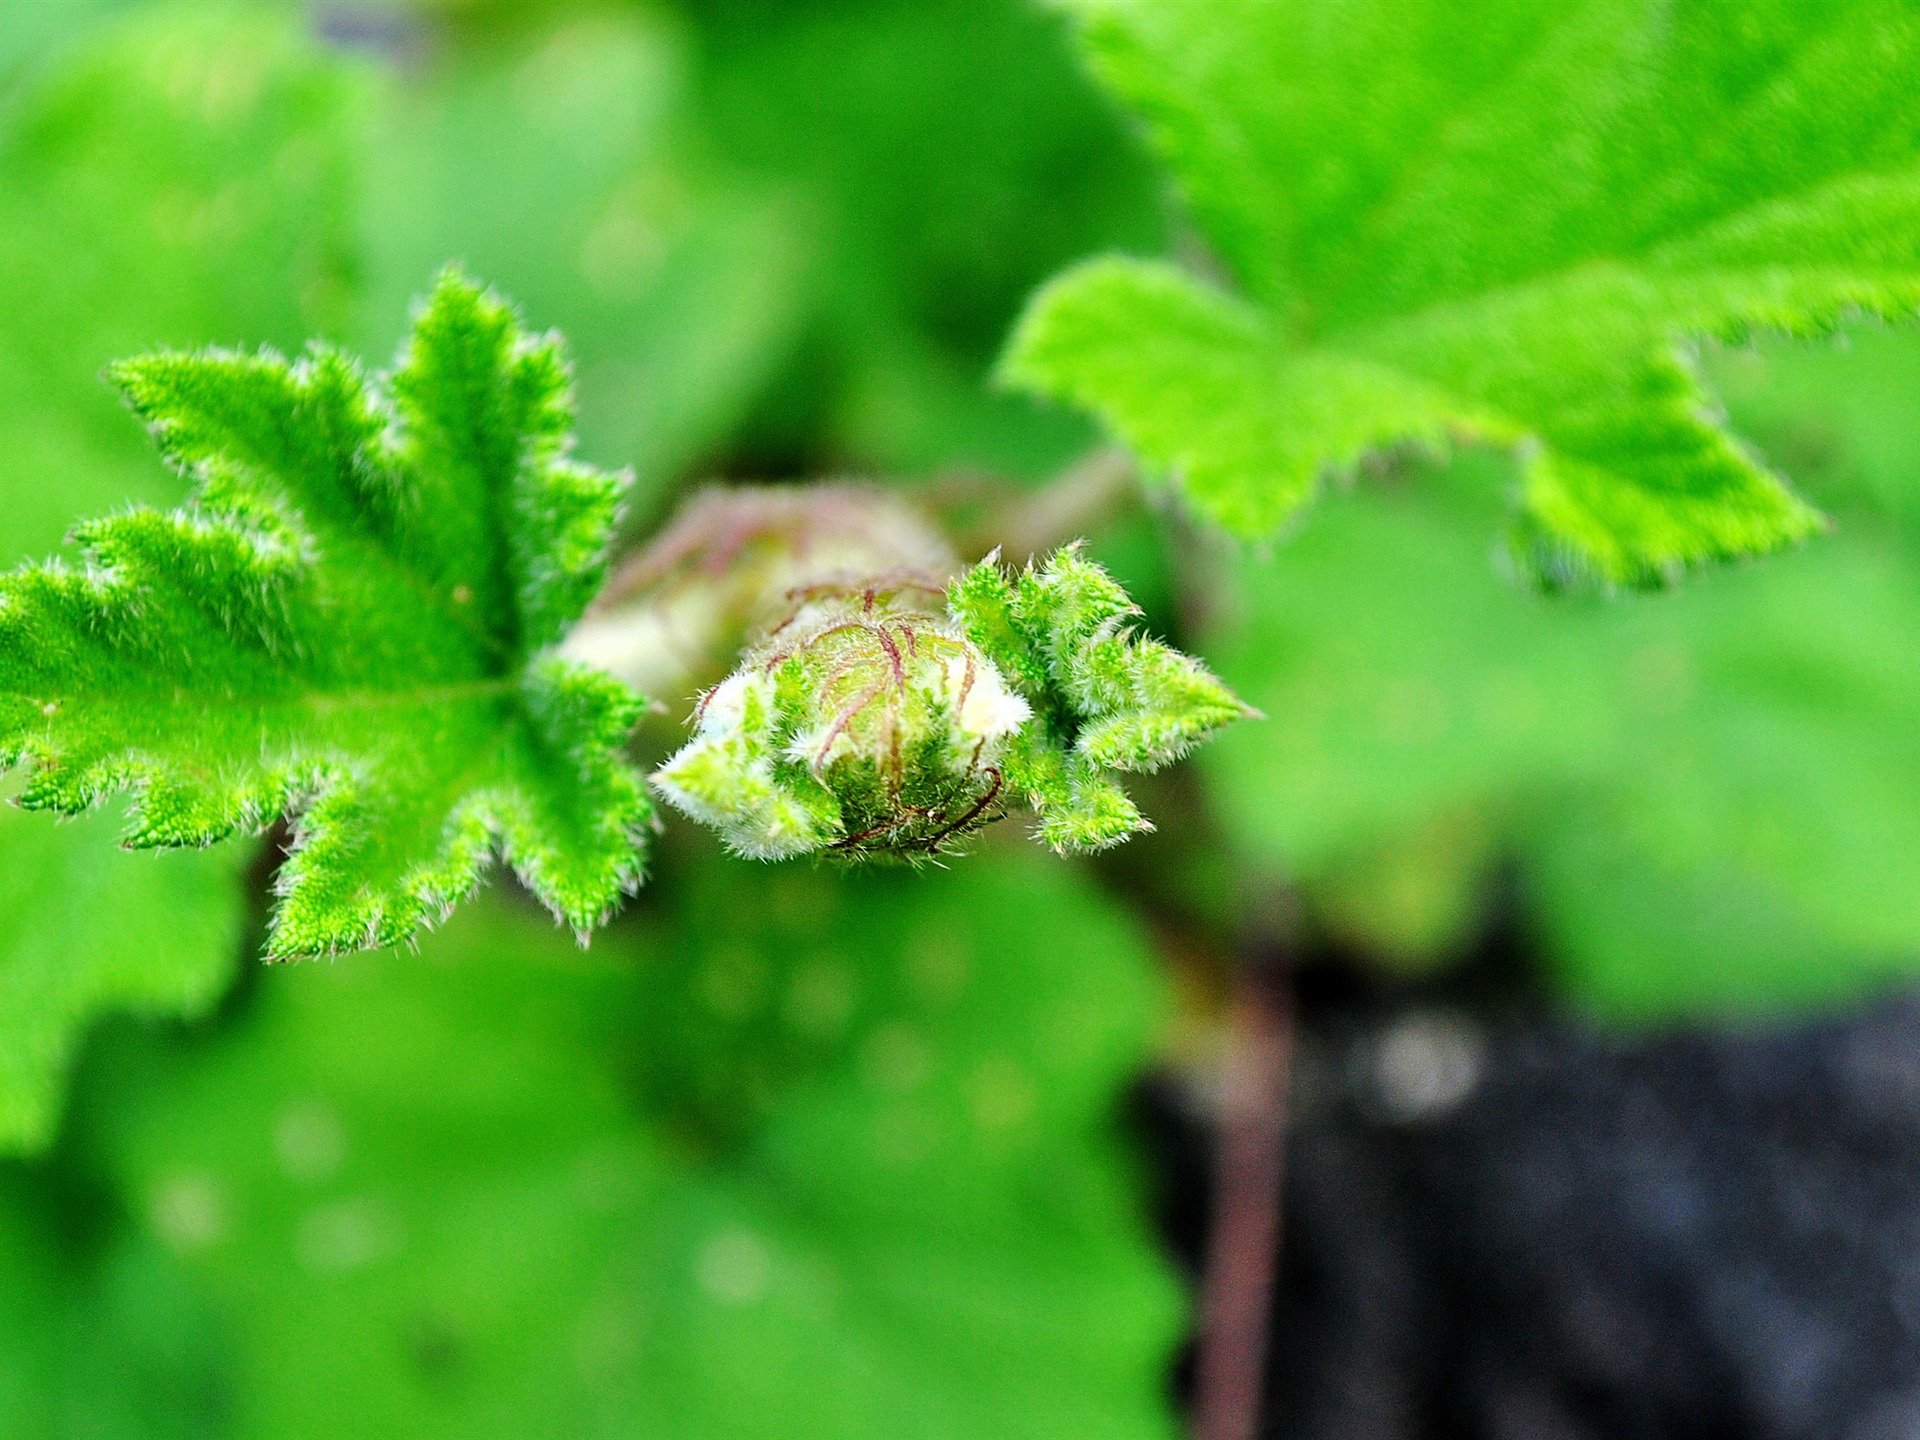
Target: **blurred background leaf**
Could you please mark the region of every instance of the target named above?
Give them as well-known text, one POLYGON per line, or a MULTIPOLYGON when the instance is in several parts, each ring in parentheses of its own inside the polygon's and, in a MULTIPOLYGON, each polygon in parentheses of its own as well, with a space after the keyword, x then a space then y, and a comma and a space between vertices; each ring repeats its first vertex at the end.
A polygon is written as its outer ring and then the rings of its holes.
POLYGON ((583 452, 594 462, 635 467, 642 512, 732 431, 799 325, 797 291, 804 250, 792 209, 774 188, 741 181, 691 156, 686 132, 687 44, 682 28, 656 12, 600 8, 548 18, 538 12, 437 33, 397 32, 384 59, 366 160, 361 340, 369 354, 387 356, 399 341, 410 302, 450 258, 514 298, 526 314, 565 333, 577 369, 583 452))
POLYGON ((235 972, 246 903, 231 854, 126 854, 113 843, 122 818, 116 809, 66 825, 10 809, 0 813, 0 969, 0 1154, 42 1148, 54 1135, 69 1063, 87 1026, 99 1011, 124 1008, 181 1015, 201 1014, 215 1002, 235 972))
POLYGON ((1618 1016, 1748 1013, 1836 1000, 1913 969, 1920 954, 1920 755, 1908 739, 1920 717, 1920 658, 1906 638, 1920 622, 1920 565, 1909 520, 1917 437, 1900 401, 1920 359, 1913 337, 1875 329, 1836 349, 1769 349, 1715 359, 1736 422, 1839 518, 1838 533, 1774 562, 1707 577, 1667 595, 1620 600, 1535 598, 1499 574, 1484 536, 1507 479, 1495 462, 1465 457, 1433 477, 1370 476, 1271 558, 1240 561, 1216 645, 1223 672, 1276 722, 1226 739, 1209 759, 1215 802, 1242 855, 1253 869, 1298 876, 1327 927, 1382 955, 1417 965, 1469 947, 1502 867, 1518 880, 1518 907, 1551 974, 1578 1003, 1618 1016))
POLYGON ((529 908, 495 904, 459 918, 421 951, 269 972, 246 1015, 217 1035, 180 1044, 130 1037, 101 1057, 86 1142, 144 1233, 178 1253, 237 1342, 236 1433, 272 1435, 759 1435, 1098 1436, 1170 1434, 1156 1371, 1182 1320, 1167 1274, 1150 1254, 1109 1127, 1114 1090, 1149 1054, 1163 1010, 1149 951, 1120 911, 1044 856, 1007 849, 947 875, 848 875, 695 862, 628 924, 584 955, 529 908))
POLYGON ((8 1440, 184 1440, 212 1433, 224 1406, 218 1339, 210 1317, 162 1247, 140 1236, 116 1231, 104 1198, 74 1183, 73 1174, 31 1174, 16 1163, 0 1162, 0 1436, 8 1440))
POLYGON ((730 161, 778 183, 801 205, 810 246, 801 334, 737 441, 739 465, 778 471, 855 469, 914 475, 959 467, 1034 476, 1071 460, 1094 436, 1081 421, 987 389, 986 377, 1012 317, 1035 285, 1088 250, 1120 245, 1149 253, 1164 244, 1157 185, 1113 113, 1072 61, 1061 20, 1021 0, 683 0, 683 11, 697 26, 702 64, 696 109, 707 144, 730 161))
POLYGON ((270 345, 296 351, 311 334, 337 332, 346 314, 353 261, 348 229, 355 85, 295 27, 270 17, 205 5, 138 16, 76 45, 59 63, 27 75, 7 98, 0 133, 0 499, 6 509, 6 563, 54 549, 74 520, 131 500, 169 504, 183 492, 99 375, 108 361, 157 346, 270 345))

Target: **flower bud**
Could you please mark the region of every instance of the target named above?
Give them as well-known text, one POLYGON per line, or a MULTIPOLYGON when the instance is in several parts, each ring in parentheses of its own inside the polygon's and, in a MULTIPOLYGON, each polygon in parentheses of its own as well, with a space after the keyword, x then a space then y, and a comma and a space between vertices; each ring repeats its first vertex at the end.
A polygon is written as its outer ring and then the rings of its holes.
POLYGON ((908 575, 854 589, 832 584, 794 593, 788 614, 748 655, 742 667, 703 698, 696 713, 694 739, 654 775, 655 788, 676 807, 719 830, 732 850, 756 858, 777 859, 820 850, 847 856, 931 856, 994 817, 1006 783, 1001 763, 1007 740, 1029 719, 1032 709, 943 610, 943 587, 908 575))

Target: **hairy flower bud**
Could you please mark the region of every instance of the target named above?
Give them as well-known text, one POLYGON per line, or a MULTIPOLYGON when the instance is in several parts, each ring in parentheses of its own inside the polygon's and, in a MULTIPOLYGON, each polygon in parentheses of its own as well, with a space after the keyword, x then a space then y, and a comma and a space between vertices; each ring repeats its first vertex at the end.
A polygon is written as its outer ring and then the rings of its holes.
POLYGON ((789 615, 772 629, 736 672, 700 701, 693 740, 654 775, 654 786, 673 805, 718 829, 735 852, 775 860, 820 850, 851 857, 932 855, 992 817, 1006 782, 1001 761, 1006 742, 1029 719, 1032 711, 958 625, 942 613, 943 586, 902 576, 857 590, 827 585, 794 593, 789 615))
POLYGON ((569 642, 569 653, 659 691, 702 671, 717 648, 747 647, 737 669, 698 701, 691 740, 652 776, 653 788, 673 806, 717 830, 736 853, 769 860, 823 852, 849 858, 934 856, 1018 803, 1033 810, 1043 841, 1061 852, 1099 851, 1150 827, 1116 777, 1172 764, 1219 728, 1252 713, 1198 661, 1138 632, 1139 612, 1116 581, 1074 545, 1015 575, 990 558, 963 574, 939 533, 899 496, 854 487, 714 490, 697 497, 616 583, 569 642))

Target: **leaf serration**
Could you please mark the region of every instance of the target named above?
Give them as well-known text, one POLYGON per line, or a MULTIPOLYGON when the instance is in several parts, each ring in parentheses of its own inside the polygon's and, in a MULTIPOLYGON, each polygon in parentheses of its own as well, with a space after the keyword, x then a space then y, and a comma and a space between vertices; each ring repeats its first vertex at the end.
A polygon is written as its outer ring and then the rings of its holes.
POLYGON ((0 576, 0 761, 29 765, 22 805, 77 814, 117 791, 133 791, 128 846, 201 846, 290 817, 294 836, 276 880, 267 950, 278 958, 405 942, 471 892, 497 852, 560 920, 584 937, 640 882, 648 798, 621 750, 642 701, 617 681, 547 654, 599 586, 624 480, 571 458, 571 378, 557 337, 528 335, 507 303, 450 269, 437 282, 394 373, 374 383, 342 352, 318 343, 294 364, 271 351, 164 353, 117 364, 110 374, 169 462, 194 483, 190 503, 173 513, 137 508, 79 527, 85 570, 52 561, 0 576))

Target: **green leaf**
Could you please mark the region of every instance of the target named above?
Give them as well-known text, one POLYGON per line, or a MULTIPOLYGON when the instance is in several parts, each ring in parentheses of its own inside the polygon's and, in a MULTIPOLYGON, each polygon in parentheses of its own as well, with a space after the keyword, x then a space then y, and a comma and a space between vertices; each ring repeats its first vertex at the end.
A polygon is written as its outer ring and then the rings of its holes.
POLYGON ((347 73, 288 22, 210 4, 146 14, 107 29, 21 88, 0 116, 0 464, 0 564, 46 553, 62 542, 74 520, 132 500, 172 505, 183 494, 179 481, 160 467, 98 377, 109 362, 159 342, 179 347, 264 342, 287 348, 338 327, 349 278, 349 162, 357 106, 347 73))
POLYGON ((1225 272, 1216 282, 1163 264, 1105 258, 1066 274, 1037 296, 1004 361, 1013 382, 1094 411, 1150 464, 1175 476, 1198 508, 1244 536, 1266 535, 1291 517, 1322 484, 1387 449, 1488 441, 1520 459, 1519 558, 1548 580, 1588 575, 1623 586, 1656 582, 1700 562, 1779 549, 1818 530, 1821 517, 1722 428, 1694 366, 1692 343, 1765 331, 1806 336, 1853 314, 1909 317, 1920 301, 1920 112, 1910 77, 1920 57, 1920 22, 1906 6, 1869 0, 1764 6, 1696 0, 1675 10, 1622 0, 1563 6, 1376 0, 1333 17, 1303 0, 1060 0, 1081 18, 1095 69, 1146 121, 1225 272))
MULTIPOLYGON (((35 40, 36 73, 9 91, 0 130, 0 309, 6 317, 0 381, 0 560, 10 565, 55 546, 78 513, 106 511, 132 498, 174 502, 184 485, 159 466, 98 375, 113 356, 161 337, 183 346, 260 335, 294 341, 325 321, 344 282, 340 249, 351 92, 340 71, 284 24, 198 6, 111 27, 45 62, 52 29, 81 31, 106 5, 54 3, 12 7, 0 51, 16 40, 15 25, 35 40)), ((115 1009, 196 1013, 208 1007, 232 975, 242 923, 241 857, 232 851, 158 858, 115 854, 110 817, 57 826, 10 812, 0 816, 0 1113, 0 1152, 41 1147, 52 1139, 67 1062, 94 1016, 115 1009)))
POLYGON ((1546 979, 1581 1009, 1619 1023, 1669 1023, 1677 1018, 1724 1023, 1828 1011, 1914 983, 1916 924, 1909 905, 1897 902, 1887 914, 1848 912, 1848 904, 1877 904, 1886 884, 1911 885, 1917 867, 1876 847, 1920 832, 1910 805, 1884 805, 1866 817, 1865 836, 1784 836, 1782 826, 1828 824, 1835 795, 1823 793, 1810 804, 1770 807, 1759 815, 1715 817, 1703 829, 1729 853, 1711 858, 1673 847, 1620 811, 1599 803, 1537 829, 1525 846, 1525 878, 1532 901, 1549 918, 1546 979), (1740 834, 1739 822, 1757 818, 1768 828, 1760 836, 1740 834))
POLYGON ((128 6, 131 0, 10 0, 4 11, 5 24, 0 26, 0 92, 23 71, 28 71, 86 34, 88 29, 128 6))
POLYGON ((58 828, 13 811, 0 813, 0 873, 8 877, 0 898, 0 1153, 43 1147, 52 1137, 66 1074, 82 1028, 99 1012, 120 1009, 194 1015, 207 1009, 231 980, 244 911, 235 856, 229 852, 159 857, 119 853, 113 846, 113 818, 101 815, 58 828))
POLYGON ((117 789, 135 790, 129 845, 203 845, 291 813, 297 823, 268 937, 274 955, 321 953, 393 942, 438 919, 476 884, 495 847, 561 920, 584 934, 638 881, 645 792, 619 752, 639 702, 618 683, 544 655, 598 587, 620 483, 568 459, 568 379, 557 341, 526 337, 506 306, 451 272, 439 285, 384 396, 340 353, 318 345, 296 366, 272 354, 164 354, 118 366, 115 377, 171 462, 197 479, 196 505, 170 513, 139 509, 81 527, 90 567, 36 566, 0 580, 0 755, 32 763, 23 804, 78 813, 117 789))
POLYGON ((101 1199, 65 1168, 36 1168, 0 1164, 0 1440, 199 1440, 218 1431, 224 1401, 213 1327, 191 1284, 154 1240, 110 1223, 101 1199))
POLYGON ((771 870, 709 860, 652 893, 675 908, 633 916, 584 958, 518 912, 482 903, 411 955, 264 976, 256 1009, 226 1034, 175 1047, 111 1051, 97 1074, 88 1146, 149 1234, 174 1249, 226 1322, 236 1430, 280 1437, 434 1436, 887 1437, 979 1437, 1171 1437, 1161 1374, 1182 1319, 1172 1280, 1147 1237, 1111 1131, 1114 1093, 1144 1057, 1163 1000, 1142 938, 1082 880, 1039 856, 1014 854, 947 874, 771 870))
MULTIPOLYGON (((1752 1014, 1831 1003, 1912 972, 1920 944, 1920 771, 1909 738, 1920 721, 1920 661, 1908 639, 1920 623, 1920 545, 1865 501, 1873 477, 1807 473, 1846 523, 1832 540, 1762 567, 1732 570, 1662 597, 1543 599, 1502 583, 1485 563, 1486 533, 1499 485, 1491 463, 1477 461, 1329 501, 1319 523, 1273 561, 1244 564, 1210 651, 1230 683, 1287 724, 1239 727, 1205 757, 1213 808, 1247 868, 1297 880, 1322 921, 1351 939, 1355 876, 1370 907, 1363 938, 1383 948, 1408 938, 1416 960, 1458 953, 1476 932, 1490 870, 1513 874, 1524 920, 1561 992, 1584 1008, 1624 1019, 1752 1014), (1401 890, 1433 885, 1439 929, 1395 938, 1378 877, 1401 890)), ((1899 408, 1879 412, 1887 485, 1914 477, 1911 421, 1899 408)), ((1878 354, 1828 357, 1830 389, 1886 394, 1878 354)), ((1889 380, 1910 377, 1919 348, 1903 337, 1889 380)), ((1842 426, 1822 443, 1844 454, 1851 431, 1842 426)))

